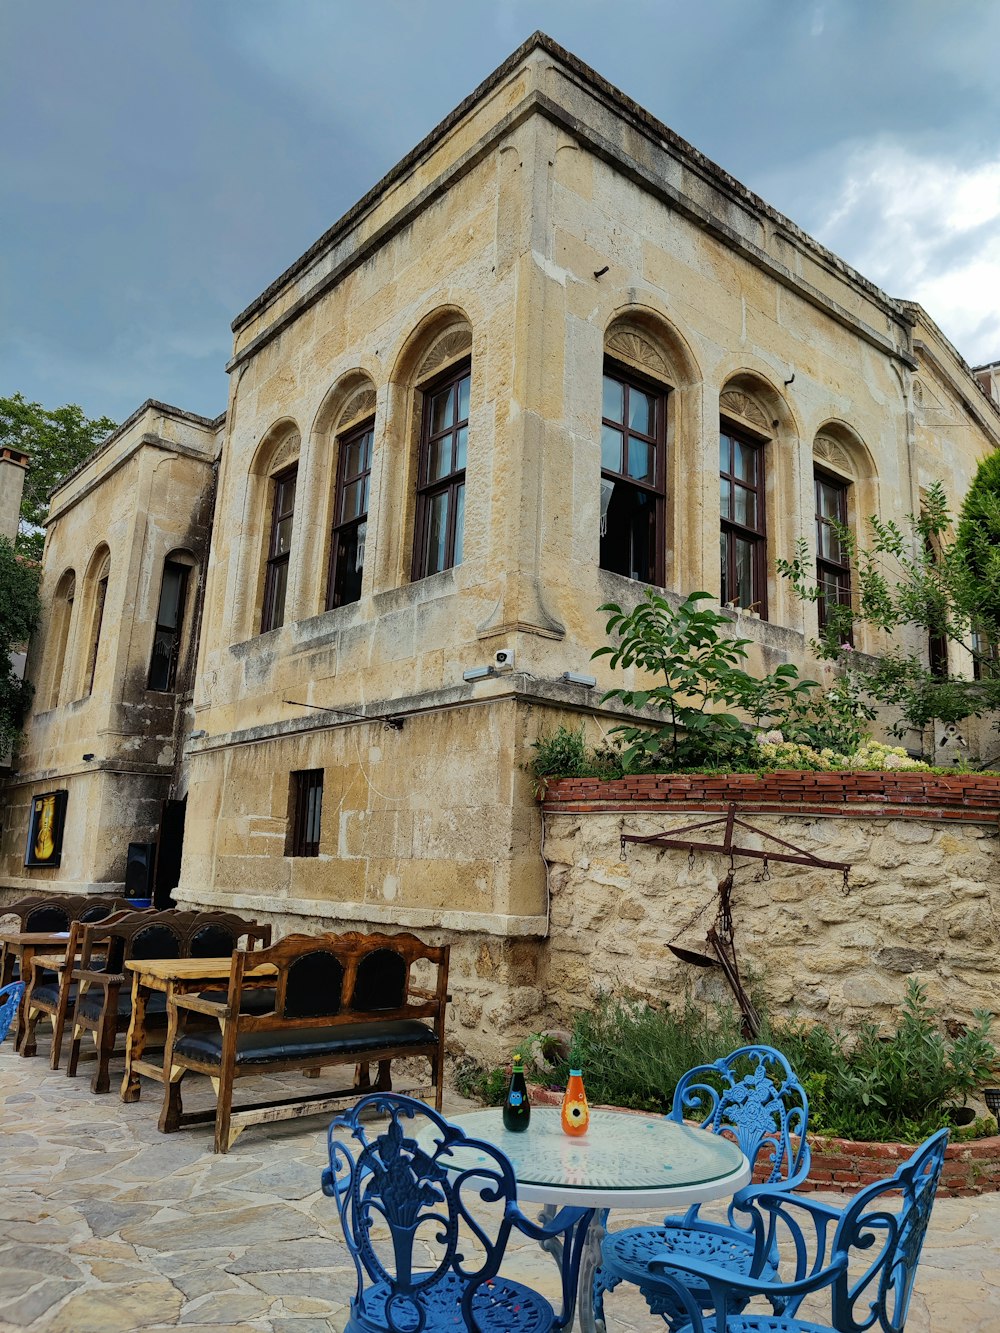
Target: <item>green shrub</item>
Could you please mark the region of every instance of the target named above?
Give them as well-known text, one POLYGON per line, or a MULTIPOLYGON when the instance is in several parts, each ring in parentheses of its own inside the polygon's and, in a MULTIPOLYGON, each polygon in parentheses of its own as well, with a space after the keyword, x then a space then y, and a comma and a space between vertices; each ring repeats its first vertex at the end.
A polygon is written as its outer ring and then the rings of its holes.
MULTIPOLYGON (((941 1013, 928 1003, 925 988, 911 978, 895 1032, 884 1036, 875 1025, 865 1025, 853 1040, 824 1026, 769 1019, 757 995, 754 1001, 765 1022, 760 1040, 781 1050, 802 1082, 809 1100, 811 1129, 817 1133, 858 1140, 918 1142, 949 1122, 947 1108, 964 1103, 992 1079, 998 1055, 990 1037, 991 1014, 978 1011, 973 1026, 956 1038, 945 1035, 941 1013)), ((655 1008, 641 999, 602 996, 590 1011, 579 1012, 574 1021, 573 1045, 581 1060, 590 1101, 654 1111, 669 1111, 676 1082, 692 1066, 711 1063, 745 1043, 737 1012, 728 1006, 705 1007, 688 997, 677 1007, 655 1008)))

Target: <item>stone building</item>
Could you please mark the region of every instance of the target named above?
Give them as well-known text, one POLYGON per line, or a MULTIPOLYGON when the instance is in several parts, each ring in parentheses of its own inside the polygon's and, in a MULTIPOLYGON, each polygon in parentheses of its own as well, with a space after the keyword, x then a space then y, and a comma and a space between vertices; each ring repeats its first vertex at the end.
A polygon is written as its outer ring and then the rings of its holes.
MULTIPOLYGON (((155 839, 159 802, 187 802, 177 902, 231 907, 295 926, 395 925, 451 937, 465 1005, 458 1022, 473 1047, 539 1014, 550 922, 541 818, 525 766, 533 739, 562 721, 615 722, 598 700, 613 676, 590 655, 604 640, 603 603, 633 604, 648 582, 678 593, 704 588, 735 608, 760 665, 806 660, 818 609, 797 601, 774 568, 803 535, 815 541, 818 506, 857 527, 868 514, 903 519, 937 478, 957 504, 981 458, 1000 443, 998 406, 922 308, 888 296, 548 38, 536 33, 235 320, 228 409, 217 423, 148 403, 54 495, 45 560, 46 619, 30 657, 39 697, 7 794, 0 888, 121 884, 127 844, 155 839), (30 799, 54 788, 68 790, 62 864, 49 870, 24 867, 30 799), (163 632, 177 666, 151 688, 151 663, 163 632), (185 600, 173 626, 161 622, 169 569, 185 600)), ((159 856, 179 860, 176 818, 159 856)), ((825 572, 849 596, 846 570, 825 572)))

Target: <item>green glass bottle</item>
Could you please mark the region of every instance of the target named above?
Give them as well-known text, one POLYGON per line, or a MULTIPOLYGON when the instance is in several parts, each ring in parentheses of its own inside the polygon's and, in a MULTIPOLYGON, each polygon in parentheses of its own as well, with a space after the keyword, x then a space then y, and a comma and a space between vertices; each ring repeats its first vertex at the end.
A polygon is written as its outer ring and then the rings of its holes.
POLYGON ((528 1128, 530 1117, 530 1108, 521 1055, 515 1054, 513 1058, 513 1068, 510 1085, 503 1107, 503 1125, 509 1132, 521 1132, 528 1128))

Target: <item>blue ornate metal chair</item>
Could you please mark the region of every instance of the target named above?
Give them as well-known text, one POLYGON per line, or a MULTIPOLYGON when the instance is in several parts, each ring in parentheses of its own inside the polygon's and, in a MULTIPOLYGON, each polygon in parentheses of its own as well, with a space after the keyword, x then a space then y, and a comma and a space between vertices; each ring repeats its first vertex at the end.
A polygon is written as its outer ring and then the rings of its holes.
POLYGON ((779 1268, 772 1280, 737 1276, 729 1269, 667 1251, 650 1259, 650 1269, 686 1314, 678 1333, 856 1333, 875 1328, 881 1333, 903 1333, 920 1255, 943 1166, 948 1130, 941 1130, 927 1140, 895 1174, 860 1191, 842 1211, 811 1199, 780 1192, 758 1194, 750 1206, 757 1264, 777 1253, 779 1268), (830 1294, 830 1323, 817 1323, 797 1317, 800 1305, 808 1297, 827 1289, 830 1294), (743 1313, 752 1297, 763 1297, 772 1305, 772 1314, 743 1313), (701 1292, 707 1287, 714 1313, 703 1314, 701 1292))
POLYGON ((5 1040, 12 1024, 25 989, 25 983, 21 981, 16 981, 0 989, 0 1044, 5 1040))
POLYGON ((543 1226, 532 1223, 516 1205, 516 1180, 509 1159, 492 1144, 471 1138, 421 1102, 398 1094, 376 1092, 359 1100, 349 1113, 332 1120, 328 1138, 330 1165, 323 1173, 323 1191, 335 1199, 346 1241, 358 1275, 345 1333, 428 1333, 432 1330, 469 1330, 474 1333, 508 1330, 529 1333, 566 1329, 572 1325, 580 1257, 592 1209, 565 1208, 543 1226), (562 1313, 557 1315, 547 1300, 535 1290, 499 1274, 510 1232, 515 1229, 539 1241, 562 1241, 562 1313), (388 1116, 388 1122, 362 1123, 373 1115, 388 1116), (338 1133, 355 1140, 350 1145, 338 1133))
MULTIPOLYGON (((663 1286, 649 1270, 651 1257, 669 1252, 722 1265, 740 1276, 751 1274, 755 1243, 743 1215, 749 1200, 761 1189, 791 1190, 809 1175, 810 1155, 806 1139, 808 1104, 804 1090, 781 1052, 764 1045, 744 1046, 710 1065, 697 1066, 686 1073, 676 1086, 670 1119, 697 1119, 706 1132, 731 1134, 755 1168, 766 1167, 765 1184, 747 1186, 735 1195, 728 1211, 729 1226, 700 1220, 697 1204, 680 1217, 666 1217, 662 1226, 637 1227, 610 1233, 604 1240, 602 1265, 594 1285, 595 1313, 603 1320, 603 1295, 624 1280, 638 1285, 652 1313, 661 1315, 672 1330, 683 1317, 670 1285, 663 1286)), ((708 1288, 701 1286, 704 1308, 711 1308, 708 1288)))

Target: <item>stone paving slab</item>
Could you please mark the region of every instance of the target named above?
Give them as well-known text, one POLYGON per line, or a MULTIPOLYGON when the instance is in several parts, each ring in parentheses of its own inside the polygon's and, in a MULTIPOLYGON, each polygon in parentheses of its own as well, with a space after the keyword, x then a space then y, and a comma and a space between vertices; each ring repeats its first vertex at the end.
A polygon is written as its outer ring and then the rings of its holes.
MULTIPOLYGON (((131 1333, 135 1330, 181 1329, 193 1333, 328 1333, 342 1330, 355 1280, 332 1202, 318 1188, 326 1157, 324 1117, 248 1129, 225 1158, 211 1154, 211 1128, 200 1125, 166 1137, 156 1131, 160 1087, 144 1081, 141 1102, 124 1106, 115 1093, 96 1098, 90 1093, 88 1065, 74 1081, 48 1068, 46 1042, 32 1061, 18 1058, 8 1042, 0 1050, 0 1171, 0 1329, 5 1333, 131 1333)), ((907 1333, 1000 1333, 1000 1194, 939 1201, 931 1221, 907 1333)), ((556 1269, 533 1242, 512 1246, 506 1271, 557 1299, 556 1269)), ((607 1298, 610 1330, 663 1330, 635 1292, 623 1286, 607 1298)), ((209 1105, 208 1081, 192 1084, 185 1106, 209 1105)), ((654 1214, 613 1215, 612 1226, 656 1221, 654 1214)), ((454 1114, 469 1105, 453 1094, 445 1106, 454 1114)), ((273 1081, 285 1090, 306 1086, 292 1077, 273 1081)))

